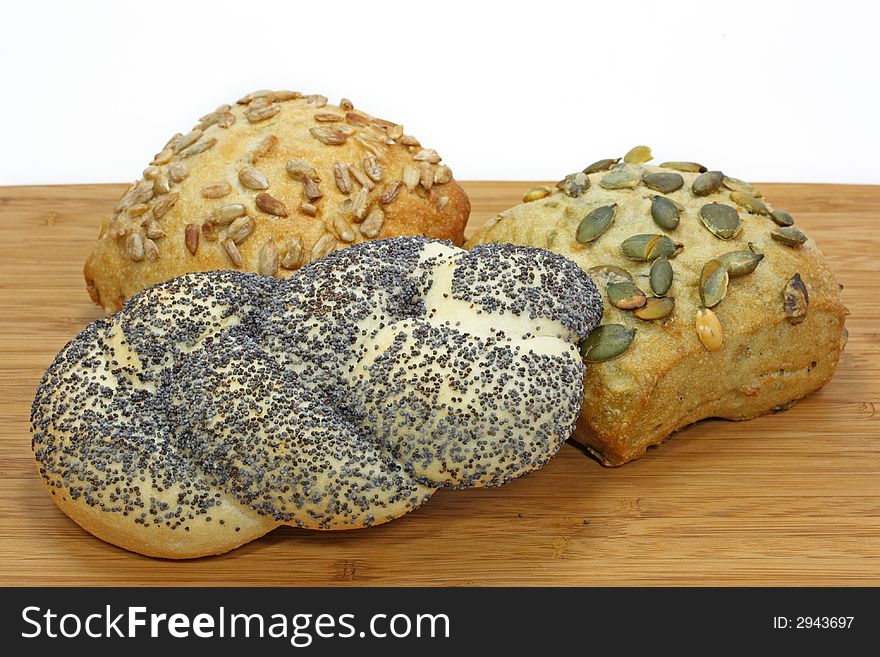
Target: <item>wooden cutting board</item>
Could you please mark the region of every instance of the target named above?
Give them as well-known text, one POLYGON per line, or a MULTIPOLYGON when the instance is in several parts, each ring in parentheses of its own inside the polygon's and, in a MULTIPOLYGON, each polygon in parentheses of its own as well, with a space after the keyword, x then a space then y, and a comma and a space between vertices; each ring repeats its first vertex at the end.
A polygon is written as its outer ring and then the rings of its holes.
MULTIPOLYGON (((100 219, 124 189, 119 185, 0 188, 0 585, 218 585, 222 584, 325 585, 615 585, 619 584, 720 585, 880 585, 880 361, 880 186, 772 185, 761 186, 769 200, 790 211, 828 257, 845 289, 850 339, 836 375, 826 387, 788 411, 743 423, 709 420, 693 425, 637 462, 609 470, 568 444, 546 468, 497 490, 439 491, 427 505, 403 518, 375 528, 339 533, 324 533, 284 528, 227 555, 187 562, 158 561, 130 553, 94 539, 57 510, 36 474, 27 420, 35 386, 57 351, 99 313, 85 293, 80 269, 97 234, 100 219)), ((473 203, 472 226, 516 202, 528 183, 479 182, 465 184, 473 203)))

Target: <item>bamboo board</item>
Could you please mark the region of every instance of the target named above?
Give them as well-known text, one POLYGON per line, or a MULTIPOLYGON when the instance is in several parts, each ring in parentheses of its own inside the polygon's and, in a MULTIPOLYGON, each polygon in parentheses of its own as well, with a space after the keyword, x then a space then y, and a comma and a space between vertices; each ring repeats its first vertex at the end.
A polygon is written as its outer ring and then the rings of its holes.
MULTIPOLYGON (((631 585, 833 585, 880 584, 880 422, 874 412, 880 403, 880 301, 876 292, 880 276, 880 186, 762 185, 768 199, 789 210, 825 253, 845 288, 850 340, 835 378, 823 389, 786 412, 742 423, 708 420, 689 427, 639 461, 608 470, 569 445, 543 470, 500 489, 438 492, 427 505, 401 519, 370 529, 341 533, 322 533, 284 528, 227 555, 187 562, 158 561, 126 552, 91 537, 54 507, 35 471, 28 427, 29 409, 36 383, 59 349, 100 312, 86 296, 80 269, 96 235, 101 215, 111 207, 124 187, 111 185, 0 188, 0 585, 631 585)), ((516 202, 528 183, 480 182, 465 184, 473 203, 472 226, 516 202)))

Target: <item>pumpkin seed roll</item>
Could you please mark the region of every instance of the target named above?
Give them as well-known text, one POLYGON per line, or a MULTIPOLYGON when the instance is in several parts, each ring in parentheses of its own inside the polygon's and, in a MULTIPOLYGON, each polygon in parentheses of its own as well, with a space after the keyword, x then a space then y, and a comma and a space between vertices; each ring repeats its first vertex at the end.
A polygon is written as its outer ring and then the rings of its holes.
POLYGON ((525 191, 523 203, 501 213, 474 234, 467 246, 503 242, 547 248, 570 258, 593 277, 604 297, 604 323, 582 341, 580 350, 589 368, 585 386, 584 408, 574 437, 607 464, 618 465, 639 457, 674 432, 704 417, 743 420, 786 407, 821 387, 833 375, 846 340, 845 315, 836 280, 816 245, 797 227, 791 214, 773 207, 752 184, 693 162, 672 161, 651 165, 651 150, 639 145, 622 158, 603 159, 563 178, 555 188, 539 186, 525 191))
POLYGON ((109 312, 118 310, 126 298, 150 285, 190 272, 233 268, 282 278, 315 259, 348 245, 379 237, 422 235, 461 244, 470 209, 469 200, 436 150, 424 147, 399 124, 372 116, 345 99, 332 106, 324 95, 264 90, 245 95, 233 105, 223 105, 200 118, 190 131, 173 135, 103 221, 97 243, 83 270, 90 297, 109 312))

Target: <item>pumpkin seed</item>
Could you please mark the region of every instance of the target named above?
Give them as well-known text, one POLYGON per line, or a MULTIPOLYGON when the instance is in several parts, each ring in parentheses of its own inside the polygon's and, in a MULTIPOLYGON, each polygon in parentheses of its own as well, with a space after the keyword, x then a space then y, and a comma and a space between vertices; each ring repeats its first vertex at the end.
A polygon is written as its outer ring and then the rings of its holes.
POLYGON ((624 162, 637 164, 646 162, 652 160, 653 156, 650 148, 642 144, 631 149, 624 157, 624 162))
POLYGON ((699 215, 701 220, 705 227, 717 237, 721 239, 730 239, 736 236, 740 232, 741 226, 741 221, 739 216, 735 209, 728 205, 717 203, 711 203, 703 206, 700 210, 699 215))
POLYGON ((638 186, 641 178, 638 172, 631 168, 622 168, 611 171, 601 179, 599 184, 604 188, 613 190, 618 189, 634 188, 638 186))
POLYGON ((771 218, 777 225, 786 227, 794 225, 794 220, 792 216, 787 212, 780 210, 776 210, 771 213, 771 218))
POLYGON ((649 188, 662 193, 670 193, 676 191, 682 187, 684 183, 683 177, 677 173, 670 173, 660 172, 658 173, 648 173, 642 176, 642 182, 649 188))
POLYGON ((708 171, 695 178, 692 184, 692 191, 695 196, 705 196, 716 192, 720 187, 723 181, 724 176, 722 172, 718 171, 708 171))
POLYGON ((678 226, 680 219, 680 211, 674 202, 667 198, 659 195, 655 195, 652 200, 651 209, 651 215, 657 225, 667 230, 673 230, 678 226))
POLYGON ((609 228, 615 217, 617 209, 617 203, 596 208, 587 214, 581 221, 576 232, 576 240, 581 243, 585 244, 591 242, 596 239, 609 228))
POLYGON ((793 277, 787 282, 783 290, 783 305, 786 318, 791 324, 799 324, 805 320, 809 302, 809 296, 807 290, 798 272, 793 277))
POLYGON ((702 308, 697 311, 695 322, 695 327, 699 338, 706 349, 710 352, 716 352, 722 347, 723 341, 723 332, 721 324, 716 314, 710 309, 706 308, 702 308))
POLYGON ((670 315, 673 311, 675 306, 674 299, 670 297, 653 297, 648 299, 645 305, 637 310, 633 311, 633 315, 641 320, 648 321, 662 319, 670 315))
POLYGON ((698 163, 685 161, 668 161, 660 164, 659 166, 663 168, 669 168, 684 172, 690 172, 703 173, 707 171, 706 167, 698 163))
MULTIPOLYGON (((522 201, 526 203, 542 199, 551 194, 551 188, 544 186, 533 186, 522 195, 522 201)), ((417 178, 416 183, 411 186, 405 179, 405 181, 410 190, 414 189, 417 184, 417 178)), ((406 177, 406 170, 403 175, 406 177)))
POLYGON ((714 307, 723 300, 726 294, 729 282, 729 274, 727 269, 721 261, 717 259, 711 259, 703 266, 700 277, 700 296, 704 306, 708 308, 714 307))
POLYGON ((601 159, 589 165, 583 169, 583 173, 588 175, 590 174, 608 170, 615 164, 620 161, 620 158, 614 158, 612 159, 601 159))
POLYGON ((775 240, 789 247, 799 247, 807 241, 807 236, 795 226, 785 226, 776 228, 771 231, 771 237, 775 240))
POLYGON ((722 182, 723 185, 729 190, 747 194, 756 197, 761 197, 762 195, 756 187, 745 181, 740 179, 728 176, 724 176, 722 182))
POLYGON ((630 237, 623 241, 621 248, 625 256, 633 260, 644 262, 650 262, 662 256, 669 258, 674 257, 681 251, 683 245, 675 242, 665 235, 647 234, 638 234, 630 237))
POLYGON ((666 256, 661 256, 655 259, 650 268, 649 277, 650 285, 653 292, 656 296, 663 296, 667 293, 671 286, 673 278, 673 270, 666 256))
POLYGON ((727 270, 730 278, 738 278, 749 274, 753 272, 765 255, 751 251, 742 250, 729 252, 722 255, 717 258, 727 270))
POLYGON ((557 187, 562 190, 567 196, 575 198, 580 196, 590 188, 590 180, 587 175, 582 172, 577 172, 566 176, 563 180, 558 183, 557 187))
POLYGON ((628 310, 632 310, 644 306, 647 300, 646 294, 633 283, 628 281, 607 284, 606 292, 611 304, 619 309, 628 310))
POLYGON ((597 327, 585 338, 580 342, 580 353, 585 362, 592 363, 604 362, 615 358, 624 353, 632 343, 636 330, 620 324, 605 324, 597 327))
POLYGON ((730 199, 751 213, 761 215, 770 216, 771 212, 763 202, 753 195, 744 192, 736 191, 730 192, 730 199))
MULTIPOLYGON (((633 278, 631 274, 623 268, 612 265, 598 265, 588 269, 587 271, 597 284, 606 284, 621 282, 633 282, 633 278)), ((548 243, 548 247, 553 245, 548 243)))

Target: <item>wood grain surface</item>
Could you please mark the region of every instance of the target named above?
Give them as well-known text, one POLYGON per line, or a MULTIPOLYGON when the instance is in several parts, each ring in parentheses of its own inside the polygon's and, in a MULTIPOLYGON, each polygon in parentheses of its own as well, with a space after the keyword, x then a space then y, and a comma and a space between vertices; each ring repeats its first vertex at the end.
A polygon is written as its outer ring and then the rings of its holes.
MULTIPOLYGON (((156 560, 129 553, 90 536, 56 509, 35 472, 27 420, 35 386, 57 351, 99 313, 85 292, 80 268, 97 234, 100 219, 124 189, 119 185, 0 188, 0 571, 0 584, 7 585, 655 585, 880 585, 880 356, 880 186, 770 185, 761 186, 768 199, 791 212, 828 257, 845 289, 850 340, 833 381, 789 411, 741 423, 710 420, 691 426, 641 460, 609 470, 568 444, 546 468, 500 489, 438 492, 428 504, 403 518, 375 528, 341 533, 324 533, 283 528, 225 556, 183 562, 156 560)), ((516 202, 528 183, 466 183, 472 200, 474 225, 516 202)))

